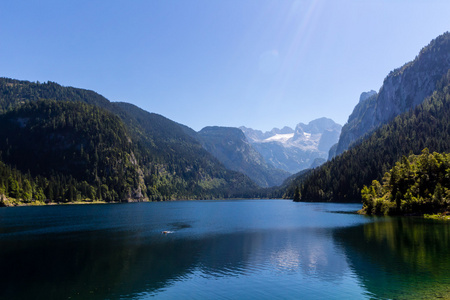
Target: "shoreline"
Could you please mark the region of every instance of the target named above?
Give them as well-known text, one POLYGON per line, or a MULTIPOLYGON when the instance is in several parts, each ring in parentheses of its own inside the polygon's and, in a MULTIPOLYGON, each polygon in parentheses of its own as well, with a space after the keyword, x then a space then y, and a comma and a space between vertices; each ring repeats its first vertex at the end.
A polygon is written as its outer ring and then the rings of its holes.
POLYGON ((99 204, 109 204, 120 203, 118 202, 94 201, 86 201, 64 202, 50 202, 48 203, 40 201, 27 202, 15 201, 1 201, 0 203, 0 207, 20 207, 41 206, 46 206, 67 205, 78 205, 99 204))
MULTIPOLYGON (((113 202, 109 202, 102 200, 84 200, 68 202, 53 202, 37 201, 25 202, 12 198, 8 198, 4 195, 0 195, 0 207, 19 207, 42 206, 69 205, 80 205, 103 204, 117 204, 126 203, 149 202, 154 202, 147 199, 144 199, 140 201, 113 202)), ((450 221, 450 210, 445 212, 432 214, 423 214, 419 213, 415 214, 399 215, 394 216, 407 217, 421 217, 425 219, 431 219, 443 221, 450 221)), ((364 209, 360 209, 360 210, 353 212, 360 215, 369 216, 391 216, 389 215, 373 215, 367 214, 364 209)), ((168 201, 184 201, 182 200, 165 200, 168 201)))
POLYGON ((412 214, 396 215, 379 215, 367 214, 365 210, 361 208, 361 210, 356 211, 356 213, 361 215, 368 216, 373 216, 377 217, 382 216, 389 216, 396 217, 394 216, 405 217, 421 217, 425 219, 430 219, 439 220, 450 221, 450 211, 446 211, 444 212, 431 214, 419 213, 412 214))
POLYGON ((110 202, 102 200, 85 200, 66 202, 56 202, 34 201, 26 202, 12 198, 8 198, 1 194, 0 199, 0 207, 17 207, 40 206, 44 206, 67 205, 78 205, 101 204, 118 204, 123 203, 146 202, 152 202, 145 199, 141 201, 128 201, 122 202, 112 201, 110 202))
POLYGON ((231 198, 209 199, 181 199, 159 200, 150 200, 147 198, 140 200, 118 201, 91 200, 85 200, 66 202, 56 202, 34 201, 26 202, 12 198, 8 198, 3 195, 0 195, 0 208, 5 207, 16 207, 39 206, 43 206, 66 205, 77 205, 100 204, 116 204, 129 203, 152 202, 165 202, 188 201, 204 201, 237 200, 276 200, 288 200, 290 199, 272 198, 231 198))

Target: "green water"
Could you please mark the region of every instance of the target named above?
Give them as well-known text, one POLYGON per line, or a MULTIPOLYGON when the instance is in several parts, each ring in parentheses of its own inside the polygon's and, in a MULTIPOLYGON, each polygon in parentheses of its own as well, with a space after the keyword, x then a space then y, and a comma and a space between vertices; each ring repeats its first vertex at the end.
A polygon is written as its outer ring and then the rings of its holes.
POLYGON ((191 201, 113 205, 85 205, 7 208, 0 208, 0 299, 294 299, 399 299, 450 298, 450 258, 449 223, 415 218, 372 218, 353 214, 361 205, 346 204, 296 203, 282 200, 244 200, 240 201, 191 201))

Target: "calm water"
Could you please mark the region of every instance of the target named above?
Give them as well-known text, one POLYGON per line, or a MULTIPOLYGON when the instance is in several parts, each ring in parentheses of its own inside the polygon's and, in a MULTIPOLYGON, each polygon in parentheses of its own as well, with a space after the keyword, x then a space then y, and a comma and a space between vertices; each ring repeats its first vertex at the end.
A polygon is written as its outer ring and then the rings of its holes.
POLYGON ((280 200, 248 200, 244 201, 192 201, 111 205, 84 205, 7 208, 0 208, 0 299, 145 299, 154 297, 160 299, 375 299, 450 298, 450 223, 410 218, 371 218, 349 213, 360 208, 360 205, 338 204, 309 204, 280 200), (166 230, 173 233, 162 234, 166 230))

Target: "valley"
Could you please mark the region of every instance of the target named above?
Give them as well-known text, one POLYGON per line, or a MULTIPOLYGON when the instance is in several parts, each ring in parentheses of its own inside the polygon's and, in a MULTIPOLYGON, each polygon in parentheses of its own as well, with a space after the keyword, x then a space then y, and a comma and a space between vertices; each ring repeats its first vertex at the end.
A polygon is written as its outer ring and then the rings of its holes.
POLYGON ((445 33, 423 48, 415 60, 389 73, 379 91, 363 92, 356 107, 344 127, 327 118, 320 118, 305 124, 300 122, 295 128, 285 127, 265 132, 243 126, 239 128, 210 126, 197 131, 157 114, 150 113, 130 103, 112 102, 92 91, 62 86, 54 82, 40 83, 0 78, 1 159, 3 171, 0 180, 0 190, 4 204, 60 203, 82 201, 128 202, 162 200, 285 197, 302 201, 361 202, 361 190, 375 180, 379 180, 402 156, 419 153, 426 148, 431 152, 449 152, 448 137, 448 92, 450 61, 450 33, 445 33))

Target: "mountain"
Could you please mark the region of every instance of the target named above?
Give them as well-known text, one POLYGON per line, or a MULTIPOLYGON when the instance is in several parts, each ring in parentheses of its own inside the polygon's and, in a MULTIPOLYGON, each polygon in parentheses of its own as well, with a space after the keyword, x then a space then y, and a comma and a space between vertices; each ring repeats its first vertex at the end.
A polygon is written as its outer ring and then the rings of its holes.
POLYGON ((249 177, 261 187, 269 187, 281 185, 286 178, 290 176, 290 173, 275 168, 267 164, 261 154, 257 152, 247 140, 243 132, 239 128, 223 127, 206 127, 198 132, 198 138, 204 148, 221 162, 229 169, 243 173, 249 177))
MULTIPOLYGON (((92 91, 62 86, 52 82, 41 84, 4 78, 0 78, 0 111, 5 118, 4 137, 0 141, 0 148, 4 149, 1 158, 6 165, 24 174, 30 171, 30 178, 36 176, 73 178, 73 180, 85 180, 95 191, 89 198, 99 199, 100 188, 104 184, 116 192, 118 196, 108 197, 107 201, 187 199, 222 198, 243 196, 258 188, 248 177, 240 173, 226 169, 218 160, 205 150, 197 140, 186 133, 181 125, 159 115, 149 113, 133 105, 125 103, 112 103, 102 96, 92 91), (109 175, 116 169, 127 174, 128 181, 130 186, 116 191, 114 187, 109 185, 108 180, 112 182, 122 177, 109 175), (111 129, 103 126, 97 119, 104 115, 118 123, 111 129), (44 123, 36 127, 28 128, 29 115, 36 115, 44 123), (91 159, 97 155, 100 163, 105 164, 102 173, 106 175, 101 177, 91 159), (40 99, 53 99, 52 105, 59 109, 47 108, 41 104, 37 107, 29 105, 40 103, 40 99), (78 106, 86 111, 85 116, 72 116, 71 111, 76 112, 78 106), (45 157, 44 161, 39 163, 39 167, 34 166, 31 157, 38 158, 45 157), (16 136, 9 132, 10 124, 20 134, 16 136), (18 114, 13 117, 15 123, 11 121, 11 115, 14 111, 18 114), (89 153, 89 160, 79 159, 89 153), (88 139, 80 128, 89 132, 88 139), (25 154, 29 152, 34 154, 28 159, 25 154), (38 139, 40 131, 44 136, 38 139), (58 110, 58 116, 53 115, 58 110)), ((67 189, 64 180, 60 180, 61 190, 67 189)))
POLYGON ((316 158, 313 162, 309 168, 311 169, 315 169, 315 168, 319 167, 327 161, 326 159, 322 158, 316 158))
MULTIPOLYGON (((361 202, 361 189, 366 185, 370 185, 373 180, 381 181, 384 174, 390 170, 397 161, 410 154, 420 154, 426 147, 431 152, 450 152, 450 68, 446 74, 436 84, 436 88, 432 95, 414 109, 396 117, 390 122, 377 129, 363 141, 308 174, 294 181, 286 190, 285 197, 293 198, 295 189, 299 187, 302 201, 361 202)), ((430 180, 426 175, 419 179, 426 182, 430 180)))
POLYGON ((253 147, 259 152, 268 163, 275 167, 292 173, 296 173, 310 167, 316 158, 326 159, 331 146, 337 142, 340 134, 341 126, 330 119, 323 118, 312 121, 308 124, 299 123, 295 129, 287 127, 280 129, 275 128, 268 132, 264 132, 244 127, 240 127, 253 147))
MULTIPOLYGON (((222 155, 216 155, 220 152, 214 151, 210 151, 213 147, 205 147, 207 140, 207 134, 202 134, 208 131, 206 129, 198 133, 186 126, 174 122, 164 117, 157 114, 147 112, 131 104, 121 102, 116 104, 134 118, 137 123, 145 130, 145 135, 158 140, 158 151, 166 153, 171 153, 172 159, 176 159, 177 164, 185 165, 187 161, 199 161, 200 156, 205 162, 201 169, 208 170, 214 165, 220 165, 220 169, 228 168, 228 173, 241 174, 236 172, 230 172, 229 170, 242 172, 238 168, 234 168, 233 164, 222 155)), ((256 186, 249 184, 249 180, 240 179, 243 181, 243 186, 247 185, 252 190, 256 189, 256 186)), ((226 142, 220 139, 216 139, 218 144, 226 142)), ((237 180, 235 184, 239 184, 237 180)), ((243 173, 248 176, 244 171, 243 173)))
POLYGON ((349 117, 348 122, 344 125, 336 150, 336 156, 342 153, 367 134, 392 120, 397 116, 408 111, 423 102, 425 98, 431 95, 436 88, 437 83, 447 71, 450 67, 450 33, 446 32, 432 41, 429 45, 423 48, 414 60, 391 72, 385 79, 378 93, 371 92, 367 94, 363 93, 358 103, 349 117))
MULTIPOLYGON (((373 90, 370 91, 361 93, 358 104, 361 107, 357 110, 362 110, 365 108, 363 104, 366 103, 368 99, 377 95, 377 92, 373 90)), ((340 143, 337 143, 329 147, 329 149, 328 160, 330 160, 337 155, 337 151, 339 144, 340 143)), ((358 106, 354 109, 353 115, 354 113, 355 115, 355 111, 358 106)), ((338 136, 338 141, 340 140, 338 136)))
POLYGON ((264 140, 277 135, 288 134, 293 134, 294 130, 291 128, 286 126, 281 129, 275 128, 274 127, 271 131, 265 132, 263 132, 259 130, 256 130, 242 126, 240 128, 244 133, 249 141, 251 142, 255 142, 259 141, 264 140))
MULTIPOLYGON (((137 163, 135 155, 136 148, 131 141, 124 124, 117 116, 100 108, 82 103, 50 100, 41 100, 23 104, 8 112, 0 115, 0 149, 3 161, 13 165, 18 169, 29 173, 33 176, 43 176, 48 178, 61 176, 65 179, 51 179, 47 185, 37 185, 35 189, 41 187, 41 193, 45 193, 47 197, 59 201, 66 199, 74 200, 87 198, 106 199, 117 201, 142 200, 146 191, 146 186, 141 178, 142 171, 137 163), (64 187, 60 187, 65 182, 64 187)), ((15 187, 17 180, 13 177, 1 186, 4 192, 12 192, 18 194, 15 187)))

